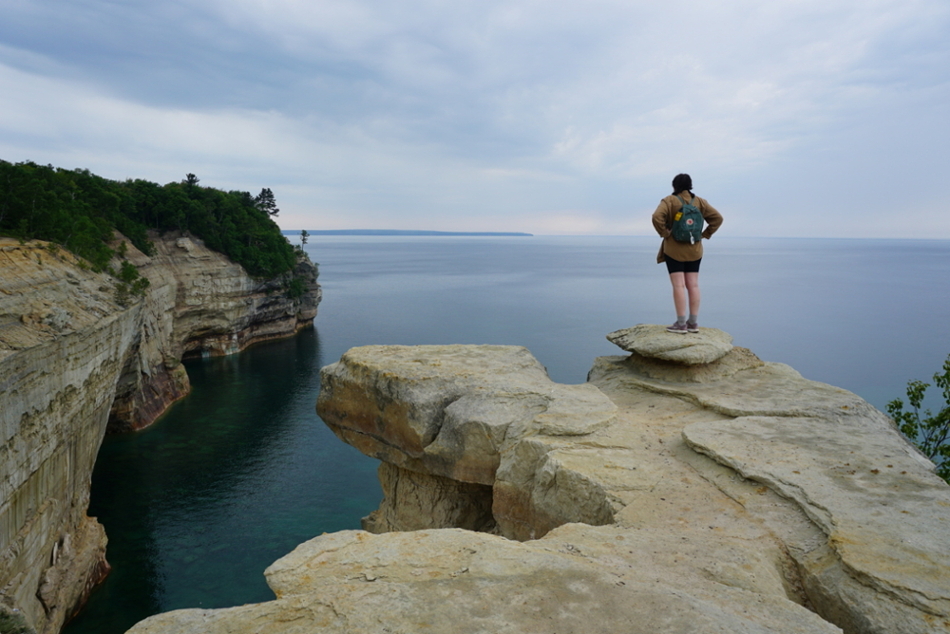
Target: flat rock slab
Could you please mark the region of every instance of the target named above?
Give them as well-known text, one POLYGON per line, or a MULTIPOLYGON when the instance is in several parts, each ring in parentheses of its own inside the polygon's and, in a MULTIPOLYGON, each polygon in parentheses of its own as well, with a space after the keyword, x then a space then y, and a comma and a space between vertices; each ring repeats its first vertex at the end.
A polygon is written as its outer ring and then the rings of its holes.
MULTIPOLYGON (((796 501, 829 537, 829 543, 846 568, 865 584, 937 618, 946 625, 950 619, 950 528, 947 510, 950 498, 947 484, 923 466, 918 455, 901 440, 897 431, 867 417, 843 416, 835 420, 801 417, 753 417, 688 425, 683 432, 684 439, 693 448, 796 501)), ((919 623, 910 615, 905 632, 917 632, 919 623)))
MULTIPOLYGON (((264 575, 278 598, 273 601, 220 610, 181 610, 151 617, 129 630, 129 634, 373 634, 387 632, 406 634, 613 634, 620 631, 630 634, 840 634, 840 630, 805 609, 781 597, 750 592, 711 579, 690 591, 676 585, 675 560, 693 560, 689 557, 665 557, 656 568, 644 569, 639 553, 659 550, 615 531, 602 532, 587 526, 533 543, 512 542, 496 536, 453 529, 390 533, 376 536, 352 530, 326 535, 308 541, 269 567, 264 575)), ((743 558, 742 562, 759 572, 760 568, 743 558)), ((667 544, 683 549, 672 537, 667 544)))
POLYGON ((607 335, 607 339, 622 349, 646 357, 670 361, 686 365, 696 365, 707 364, 718 360, 732 350, 732 338, 729 334, 717 329, 703 328, 697 333, 677 334, 668 332, 665 326, 650 324, 641 324, 636 326, 612 332, 607 335))

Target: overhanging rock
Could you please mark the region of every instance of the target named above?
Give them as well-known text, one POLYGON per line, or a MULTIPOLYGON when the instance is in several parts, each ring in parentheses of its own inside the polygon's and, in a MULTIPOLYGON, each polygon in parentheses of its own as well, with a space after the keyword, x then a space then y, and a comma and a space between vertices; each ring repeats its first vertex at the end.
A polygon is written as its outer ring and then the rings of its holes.
POLYGON ((552 382, 544 369, 525 348, 512 346, 369 346, 351 349, 336 363, 323 369, 318 414, 339 437, 367 454, 406 470, 494 488, 492 513, 502 535, 517 538, 537 537, 556 526, 571 521, 608 524, 613 517, 608 494, 573 469, 564 455, 580 453, 572 439, 586 436, 613 422, 617 407, 593 385, 562 385, 552 382), (556 480, 573 486, 550 486, 556 480))

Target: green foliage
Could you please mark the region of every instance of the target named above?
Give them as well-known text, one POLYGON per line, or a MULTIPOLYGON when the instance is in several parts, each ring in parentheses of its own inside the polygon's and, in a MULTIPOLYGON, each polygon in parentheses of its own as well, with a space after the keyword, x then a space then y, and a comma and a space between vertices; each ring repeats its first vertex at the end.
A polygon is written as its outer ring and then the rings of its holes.
POLYGON ((143 297, 151 282, 146 278, 141 276, 137 269, 131 262, 123 261, 119 272, 113 275, 118 278, 119 282, 116 287, 115 301, 122 306, 127 306, 134 297, 143 297))
POLYGON ((934 384, 941 388, 945 405, 936 415, 928 408, 921 414, 921 408, 926 391, 930 384, 915 379, 908 382, 906 393, 911 410, 905 411, 902 399, 896 399, 887 404, 887 412, 895 421, 903 434, 937 465, 937 474, 950 483, 950 354, 943 364, 943 373, 934 373, 933 378, 934 384))
POLYGON ((306 287, 303 279, 298 277, 294 277, 287 283, 287 296, 292 299, 296 299, 302 296, 306 291, 306 287))
POLYGON ((254 200, 256 208, 266 213, 271 216, 277 216, 279 212, 273 192, 268 188, 263 188, 261 192, 254 200))
POLYGON ((117 201, 108 191, 107 181, 92 175, 87 171, 64 172, 48 166, 25 163, 14 165, 0 161, 0 231, 18 238, 22 241, 38 238, 58 243, 89 261, 93 269, 102 271, 113 254, 106 243, 112 239, 114 223, 110 222, 109 215, 114 212, 117 201))
POLYGON ((246 269, 251 276, 270 279, 291 270, 295 264, 295 250, 282 235, 273 218, 278 211, 272 191, 265 188, 257 198, 246 192, 229 192, 198 186, 199 178, 189 173, 183 181, 162 186, 143 180, 111 181, 92 174, 87 170, 68 170, 27 162, 15 164, 0 160, 0 232, 24 240, 37 238, 59 244, 88 261, 93 270, 102 271, 115 254, 108 245, 115 229, 130 239, 133 245, 146 254, 154 253, 147 236, 148 229, 188 231, 204 241, 209 248, 223 253, 246 269))
POLYGON ((137 280, 140 274, 134 265, 127 261, 123 261, 119 272, 116 276, 120 281, 131 284, 137 280))
POLYGON ((7 604, 0 602, 0 633, 5 634, 36 634, 36 632, 28 623, 24 614, 20 610, 9 607, 7 604))

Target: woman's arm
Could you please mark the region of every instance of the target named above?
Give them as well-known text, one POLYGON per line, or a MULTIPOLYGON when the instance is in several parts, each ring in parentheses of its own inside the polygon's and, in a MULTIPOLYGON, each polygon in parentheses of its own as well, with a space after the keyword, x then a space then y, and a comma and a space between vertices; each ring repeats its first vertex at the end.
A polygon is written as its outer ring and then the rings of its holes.
POLYGON ((660 202, 652 217, 652 222, 655 229, 660 236, 665 238, 671 235, 670 224, 670 219, 672 216, 672 210, 668 198, 664 198, 660 202))
POLYGON ((701 199, 703 204, 701 210, 703 217, 707 224, 706 228, 702 234, 703 238, 708 239, 717 231, 722 224, 723 218, 721 214, 705 200, 701 199))

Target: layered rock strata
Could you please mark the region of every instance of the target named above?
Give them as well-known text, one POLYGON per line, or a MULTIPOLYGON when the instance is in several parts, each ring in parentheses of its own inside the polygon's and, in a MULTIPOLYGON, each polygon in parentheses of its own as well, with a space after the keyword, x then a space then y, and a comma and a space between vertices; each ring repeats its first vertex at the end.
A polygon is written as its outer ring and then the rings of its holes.
POLYGON ((633 354, 596 359, 586 386, 556 385, 524 348, 489 346, 376 346, 353 349, 323 371, 318 411, 336 435, 379 460, 385 500, 363 525, 374 532, 351 531, 314 538, 271 566, 265 574, 277 600, 223 610, 184 610, 150 618, 130 630, 135 634, 278 632, 630 632, 634 633, 757 632, 937 633, 950 630, 950 487, 932 473, 933 465, 902 439, 888 418, 851 393, 805 379, 786 365, 763 362, 748 350, 732 347, 727 334, 707 329, 687 336, 667 333, 662 326, 643 326, 610 334, 633 354))
POLYGON ((301 258, 293 275, 305 281, 305 293, 298 299, 288 298, 284 289, 291 276, 263 281, 250 278, 241 266, 192 237, 176 233, 161 235, 150 233, 156 252, 148 257, 127 243, 128 258, 151 283, 144 302, 140 338, 124 369, 110 423, 112 430, 140 429, 150 424, 173 402, 189 392, 188 378, 180 361, 190 356, 218 356, 236 353, 254 343, 287 336, 312 323, 321 297, 316 268, 307 258, 301 258))
MULTIPOLYGON (((600 495, 566 504, 558 498, 559 488, 547 486, 557 478, 573 478, 574 471, 563 466, 572 458, 558 451, 575 446, 575 440, 610 424, 616 417, 617 407, 593 385, 561 385, 551 382, 543 366, 524 348, 501 346, 373 346, 349 350, 340 362, 322 370, 319 414, 336 434, 365 453, 397 468, 491 489, 491 515, 483 519, 485 524, 497 524, 500 534, 522 540, 540 536, 554 527, 570 521, 604 524, 612 522, 612 509, 600 495)), ((395 499, 389 495, 380 512, 368 519, 376 531, 388 531, 400 526, 385 522, 410 494, 395 499)), ((407 482, 409 473, 383 479, 407 482)), ((413 487, 401 487, 407 493, 413 487)))
POLYGON ((103 527, 87 516, 89 480, 127 353, 136 337, 141 305, 122 310, 110 298, 111 285, 105 277, 85 270, 66 252, 52 253, 37 242, 26 245, 0 239, 0 403, 0 592, 40 631, 57 632, 71 609, 107 570, 103 527))
POLYGON ((298 306, 272 290, 279 282, 257 283, 239 272, 239 267, 210 252, 197 241, 186 236, 154 237, 159 252, 151 259, 129 248, 129 257, 152 282, 146 297, 124 306, 116 303, 116 279, 92 271, 67 252, 37 241, 24 244, 0 237, 0 603, 5 621, 21 623, 43 634, 56 632, 108 569, 105 557, 106 536, 101 525, 87 515, 91 470, 110 417, 134 428, 151 421, 189 388, 180 360, 188 351, 205 348, 223 352, 281 333, 290 334, 314 317, 319 290, 298 306), (217 347, 222 337, 231 342, 234 333, 237 343, 226 351, 217 347), (215 308, 202 309, 202 300, 215 308))

